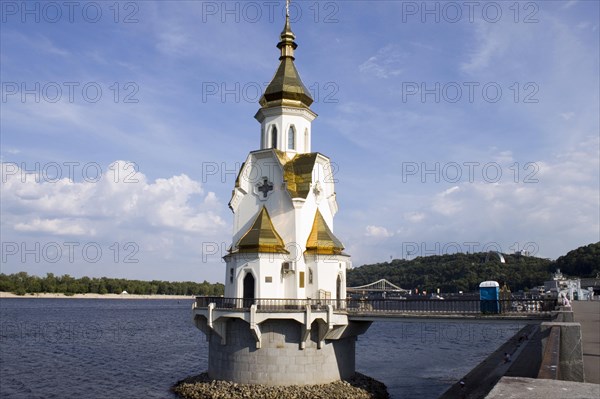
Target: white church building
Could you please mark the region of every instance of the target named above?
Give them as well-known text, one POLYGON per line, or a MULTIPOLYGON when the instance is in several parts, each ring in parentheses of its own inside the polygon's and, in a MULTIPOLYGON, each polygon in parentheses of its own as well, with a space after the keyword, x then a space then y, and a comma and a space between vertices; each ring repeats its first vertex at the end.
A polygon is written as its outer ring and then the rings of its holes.
POLYGON ((234 214, 232 245, 225 259, 227 266, 225 296, 233 298, 288 298, 293 299, 316 298, 345 299, 346 268, 350 267, 350 257, 343 253, 343 244, 333 233, 333 220, 338 208, 335 193, 333 171, 329 158, 317 152, 311 152, 312 122, 318 116, 310 109, 313 99, 301 80, 294 63, 295 38, 287 18, 278 46, 281 54, 279 67, 259 102, 261 106, 255 116, 260 124, 260 149, 250 152, 239 172, 229 205, 234 214))
POLYGON ((206 334, 209 344, 209 377, 243 383, 281 385, 325 383, 353 376, 355 368, 354 357, 356 336, 365 332, 371 322, 349 322, 344 307, 346 296, 346 270, 351 267, 351 260, 339 238, 334 233, 334 218, 338 210, 334 184, 333 168, 328 157, 312 150, 312 123, 317 116, 310 108, 313 101, 294 64, 295 36, 291 29, 288 15, 277 46, 280 50, 279 67, 260 100, 260 108, 255 116, 261 126, 256 135, 260 148, 249 153, 238 174, 229 204, 234 216, 232 242, 225 259, 225 298, 198 298, 193 310, 194 323, 206 334))

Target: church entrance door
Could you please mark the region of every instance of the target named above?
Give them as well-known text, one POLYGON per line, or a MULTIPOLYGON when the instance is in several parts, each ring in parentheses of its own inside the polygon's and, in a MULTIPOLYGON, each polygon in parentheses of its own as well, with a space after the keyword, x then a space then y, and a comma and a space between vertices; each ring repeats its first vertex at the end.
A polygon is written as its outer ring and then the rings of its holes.
POLYGON ((247 273, 243 281, 243 289, 244 307, 250 307, 255 297, 255 279, 252 273, 247 273))

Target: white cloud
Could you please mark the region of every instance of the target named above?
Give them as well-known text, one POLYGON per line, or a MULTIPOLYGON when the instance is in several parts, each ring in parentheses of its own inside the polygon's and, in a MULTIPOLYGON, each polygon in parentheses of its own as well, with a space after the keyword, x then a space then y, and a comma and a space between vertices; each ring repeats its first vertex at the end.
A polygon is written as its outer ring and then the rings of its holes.
POLYGON ((44 219, 34 218, 33 220, 24 223, 20 222, 15 224, 14 227, 15 231, 28 232, 48 233, 52 235, 63 236, 95 236, 95 230, 85 226, 83 222, 81 221, 70 219, 44 219))
POLYGON ((142 173, 137 172, 132 176, 131 162, 117 161, 103 169, 105 173, 95 182, 96 176, 86 176, 88 181, 74 182, 66 178, 55 181, 42 174, 27 173, 13 164, 2 163, 3 193, 3 203, 6 209, 20 215, 18 219, 9 217, 4 222, 20 231, 40 231, 62 235, 69 234, 80 235, 94 231, 88 227, 72 223, 75 216, 85 225, 98 220, 108 222, 115 220, 121 226, 140 228, 144 226, 151 226, 158 229, 166 227, 183 232, 217 232, 225 226, 225 222, 216 214, 219 204, 214 193, 204 193, 199 182, 194 181, 185 175, 175 176, 150 183, 142 173), (204 198, 195 199, 203 194, 204 198))
POLYGON ((371 57, 359 66, 359 72, 372 75, 376 77, 385 79, 391 77, 401 75, 403 71, 403 63, 406 56, 397 45, 390 44, 378 50, 377 54, 371 57))
POLYGON ((426 217, 425 213, 421 212, 409 212, 404 214, 405 219, 413 223, 418 223, 426 219, 426 217))
POLYGON ((494 58, 502 57, 506 50, 509 49, 511 38, 509 34, 510 30, 495 24, 491 24, 481 20, 475 21, 476 29, 477 47, 470 54, 468 60, 462 63, 461 68, 463 71, 472 73, 482 69, 486 69, 491 65, 494 58))
MULTIPOLYGON (((148 181, 145 175, 139 172, 132 174, 131 162, 117 161, 107 167, 102 167, 103 172, 96 182, 95 173, 76 182, 65 177, 55 181, 41 173, 29 173, 10 163, 1 163, 2 175, 2 240, 17 248, 44 248, 37 255, 35 268, 40 268, 39 274, 61 265, 63 271, 76 275, 104 275, 155 278, 169 272, 179 274, 179 279, 190 278, 201 269, 207 271, 206 277, 212 281, 220 279, 219 261, 226 248, 223 242, 229 241, 227 225, 220 214, 226 212, 226 207, 213 192, 205 192, 201 184, 184 174, 148 181), (47 247, 58 247, 62 249, 58 264, 45 252, 47 247), (90 255, 86 251, 97 247, 101 258, 98 262, 89 260, 90 255), (204 243, 214 243, 210 251, 205 251, 204 243), (213 265, 209 272, 206 268, 208 264, 213 265), (152 270, 145 269, 152 265, 152 270)), ((28 255, 16 252, 3 266, 4 270, 17 271, 22 270, 23 257, 29 260, 28 255)))
POLYGON ((365 235, 369 237, 383 238, 387 238, 393 236, 393 233, 388 231, 385 227, 369 225, 366 228, 366 230, 365 235))
POLYGON ((461 201, 456 194, 460 193, 461 189, 459 186, 454 186, 441 192, 437 194, 433 201, 433 206, 432 208, 434 211, 446 216, 450 216, 455 214, 459 212, 463 209, 461 201))
POLYGON ((572 7, 578 3, 580 1, 578 0, 569 0, 565 2, 564 2, 562 6, 563 9, 568 9, 572 7))
POLYGON ((171 54, 182 55, 189 54, 189 46, 192 39, 190 36, 181 26, 169 24, 169 30, 164 30, 158 33, 158 39, 157 46, 160 51, 164 53, 171 54))
POLYGON ((497 163, 504 165, 509 165, 514 162, 513 152, 508 150, 504 150, 506 151, 501 151, 497 154, 493 156, 493 160, 497 163))
POLYGON ((563 119, 567 121, 571 119, 575 116, 575 113, 573 112, 563 112, 565 113, 560 113, 560 115, 563 119))
POLYGON ((48 37, 42 34, 28 35, 12 30, 7 30, 2 34, 8 36, 4 39, 10 38, 24 46, 35 48, 37 52, 46 53, 63 57, 68 57, 72 54, 67 50, 57 45, 48 37))

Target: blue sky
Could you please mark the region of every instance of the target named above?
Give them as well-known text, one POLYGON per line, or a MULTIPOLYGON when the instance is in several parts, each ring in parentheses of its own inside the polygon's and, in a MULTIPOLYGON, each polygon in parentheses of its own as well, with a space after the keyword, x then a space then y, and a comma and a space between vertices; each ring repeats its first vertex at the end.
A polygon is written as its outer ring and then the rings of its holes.
MULTIPOLYGON (((339 208, 334 227, 356 266, 396 258, 469 251, 500 250, 506 253, 524 249, 542 257, 555 258, 576 247, 600 240, 599 191, 599 5, 597 1, 460 2, 362 1, 292 1, 292 28, 297 37, 296 67, 315 98, 312 148, 332 158, 339 208)), ((230 243, 232 215, 227 206, 237 170, 249 151, 258 149, 260 126, 252 117, 258 109, 259 90, 269 82, 278 65, 277 43, 284 21, 284 2, 141 1, 137 2, 7 2, 2 2, 1 47, 2 272, 46 273, 150 279, 223 281, 224 265, 220 258, 230 243)))

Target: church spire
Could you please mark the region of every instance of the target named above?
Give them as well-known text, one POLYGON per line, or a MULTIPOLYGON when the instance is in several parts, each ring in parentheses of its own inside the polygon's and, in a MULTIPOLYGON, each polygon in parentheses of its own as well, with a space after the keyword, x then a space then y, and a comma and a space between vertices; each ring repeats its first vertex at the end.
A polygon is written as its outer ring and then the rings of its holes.
POLYGON ((295 40, 295 36, 291 29, 289 17, 289 0, 286 0, 286 16, 284 28, 280 36, 281 40, 277 46, 281 51, 280 61, 281 60, 286 57, 290 57, 293 61, 295 59, 294 55, 294 51, 297 47, 297 44, 293 41, 295 40))
POLYGON ((295 57, 294 52, 298 46, 295 42, 295 36, 291 29, 289 10, 289 0, 286 0, 286 16, 284 28, 280 35, 280 42, 276 45, 280 50, 280 65, 273 78, 259 101, 262 108, 270 108, 276 106, 289 106, 303 108, 309 108, 313 101, 309 91, 304 85, 294 64, 295 57))

